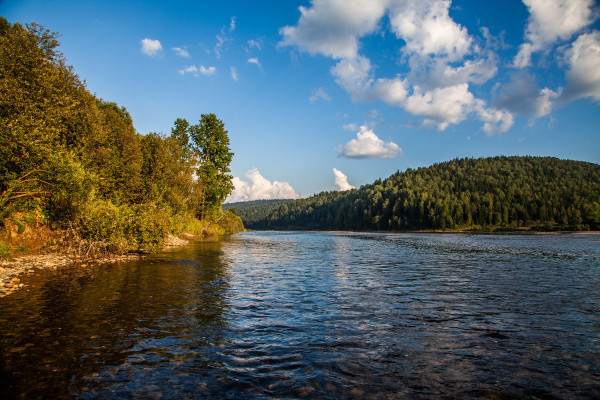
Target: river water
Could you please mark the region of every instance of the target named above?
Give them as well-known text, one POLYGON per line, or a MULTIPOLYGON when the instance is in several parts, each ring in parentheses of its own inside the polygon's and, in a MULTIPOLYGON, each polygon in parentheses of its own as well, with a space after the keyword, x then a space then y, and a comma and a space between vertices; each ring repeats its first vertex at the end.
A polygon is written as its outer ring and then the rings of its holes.
POLYGON ((90 268, 69 268, 39 272, 25 280, 28 288, 0 300, 0 399, 13 398, 134 398, 153 399, 240 398, 399 399, 426 398, 551 399, 600 398, 600 235, 353 234, 349 233, 253 232, 199 242, 137 262, 90 268))

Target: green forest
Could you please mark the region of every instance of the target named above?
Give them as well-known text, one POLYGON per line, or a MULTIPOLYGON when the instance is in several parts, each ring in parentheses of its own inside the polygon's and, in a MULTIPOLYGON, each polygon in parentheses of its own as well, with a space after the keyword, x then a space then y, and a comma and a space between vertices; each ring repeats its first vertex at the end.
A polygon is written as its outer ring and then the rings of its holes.
POLYGON ((561 230, 600 230, 600 166, 596 164, 545 157, 495 157, 475 159, 464 158, 436 164, 426 168, 410 169, 396 173, 386 179, 345 192, 324 192, 306 199, 254 204, 250 206, 233 205, 248 229, 396 231, 411 230, 473 230, 482 231, 531 229, 548 231, 561 230))
POLYGON ((3 227, 16 226, 19 234, 29 226, 46 227, 55 231, 67 230, 76 238, 92 247, 118 252, 139 249, 151 250, 160 247, 167 236, 188 232, 194 234, 221 234, 243 230, 238 216, 222 210, 221 205, 233 188, 229 165, 233 157, 225 124, 213 114, 201 114, 198 123, 192 124, 184 119, 176 119, 169 135, 154 133, 143 135, 136 132, 131 117, 126 108, 92 95, 58 49, 58 35, 34 23, 24 26, 19 23, 12 24, 0 16, 0 222, 3 227))

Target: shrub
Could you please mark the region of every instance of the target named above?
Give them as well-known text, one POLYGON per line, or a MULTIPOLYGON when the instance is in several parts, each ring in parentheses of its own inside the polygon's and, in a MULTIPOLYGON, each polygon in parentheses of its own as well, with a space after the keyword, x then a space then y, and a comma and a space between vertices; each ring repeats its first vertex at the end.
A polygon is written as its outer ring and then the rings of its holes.
POLYGON ((2 242, 0 240, 0 259, 5 260, 9 260, 11 256, 10 250, 11 252, 11 247, 6 245, 2 242))

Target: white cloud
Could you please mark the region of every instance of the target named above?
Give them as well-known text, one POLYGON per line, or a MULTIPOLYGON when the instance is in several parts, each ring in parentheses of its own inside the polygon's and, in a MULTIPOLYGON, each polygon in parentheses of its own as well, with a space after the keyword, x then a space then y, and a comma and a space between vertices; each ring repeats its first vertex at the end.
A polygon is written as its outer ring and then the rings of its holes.
POLYGON ((347 131, 355 131, 360 128, 354 123, 348 123, 350 124, 343 125, 343 129, 347 131))
POLYGON ((232 32, 236 29, 236 17, 234 16, 232 17, 231 17, 229 30, 232 32))
POLYGON ((594 31, 591 33, 581 35, 565 52, 565 57, 570 69, 566 72, 567 84, 567 88, 564 94, 563 100, 570 101, 578 98, 591 97, 595 100, 600 102, 600 31, 594 31))
POLYGON ((338 188, 339 191, 345 191, 350 190, 355 188, 355 187, 349 184, 347 176, 339 170, 333 167, 333 171, 335 179, 335 184, 338 188))
POLYGON ((494 107, 507 110, 514 114, 518 114, 538 118, 550 114, 554 104, 560 95, 560 90, 556 92, 546 88, 540 90, 534 82, 534 78, 526 74, 520 74, 513 77, 509 83, 504 85, 498 96, 494 98, 493 103, 494 107))
POLYGON ((339 151, 339 155, 349 158, 393 158, 402 152, 401 148, 396 144, 390 141, 386 143, 382 140, 378 138, 376 134, 367 126, 363 124, 357 134, 357 138, 351 140, 342 147, 339 151))
POLYGON ((256 48, 259 50, 261 50, 262 45, 260 40, 256 40, 252 39, 250 40, 248 40, 247 43, 250 49, 251 48, 256 48))
POLYGON ((278 45, 285 46, 296 46, 313 55, 318 53, 335 58, 354 58, 358 52, 358 38, 375 31, 379 20, 383 17, 388 0, 313 0, 310 8, 299 6, 301 16, 296 26, 286 26, 280 29, 280 33, 284 38, 278 45))
POLYGON ((466 117, 469 110, 469 106, 475 99, 468 89, 468 84, 465 83, 449 87, 439 88, 429 91, 423 91, 418 87, 414 87, 414 93, 406 99, 405 110, 412 114, 439 121, 438 130, 445 130, 450 123, 457 124, 463 121, 466 117))
POLYGON ((565 40, 571 38, 571 36, 590 24, 594 19, 592 8, 595 0, 522 0, 527 5, 530 15, 525 34, 526 42, 521 45, 518 53, 514 60, 514 65, 519 68, 523 68, 531 65, 531 55, 535 52, 544 50, 559 39, 565 40))
POLYGON ((431 68, 427 77, 426 84, 431 87, 453 86, 462 83, 471 82, 477 84, 485 83, 496 75, 498 70, 497 63, 497 57, 494 52, 489 51, 486 58, 482 58, 471 60, 466 60, 462 65, 454 67, 449 65, 444 61, 440 60, 436 60, 431 68))
POLYGON ((460 59, 470 51, 472 41, 465 28, 454 22, 449 16, 450 0, 398 0, 392 2, 390 21, 392 29, 398 38, 401 38, 407 43, 403 51, 421 56, 442 56, 453 61, 460 59))
POLYGON ((370 59, 362 56, 357 56, 359 57, 348 59, 344 59, 338 62, 335 66, 331 68, 331 74, 333 75, 336 82, 349 93, 354 101, 369 101, 368 96, 372 84, 370 59))
MULTIPOLYGON (((482 85, 496 76, 501 65, 497 51, 507 49, 501 45, 502 38, 494 39, 487 28, 481 28, 479 40, 469 35, 467 29, 450 17, 451 0, 312 0, 309 7, 300 7, 301 15, 296 25, 280 28, 281 46, 294 46, 311 54, 322 54, 338 61, 329 71, 336 83, 346 91, 354 102, 371 102, 379 100, 389 105, 401 108, 406 112, 423 118, 423 124, 433 126, 442 131, 471 117, 483 122, 482 129, 488 136, 508 131, 513 125, 516 114, 537 118, 550 114, 562 89, 520 87, 522 95, 527 88, 527 104, 521 103, 520 110, 504 101, 519 93, 508 86, 491 106, 473 94, 471 85, 482 85), (360 54, 360 39, 370 34, 382 33, 385 29, 395 34, 402 55, 399 60, 409 71, 389 77, 377 77, 378 66, 373 64, 367 56, 360 54)), ((546 42, 568 37, 593 20, 590 11, 593 0, 574 0, 569 5, 567 0, 526 0, 531 12, 525 49, 539 42, 546 42), (562 8, 567 21, 561 21, 552 29, 548 28, 555 17, 555 7, 562 8)), ((583 88, 593 81, 593 70, 578 66, 594 64, 582 61, 588 56, 574 47, 565 57, 573 73, 568 74, 574 92, 584 93, 583 88)), ((370 143, 361 149, 371 149, 377 141, 365 133, 346 144, 339 154, 352 157, 366 157, 372 153, 360 151, 358 144, 370 143)), ((590 47, 591 40, 584 45, 590 47)))
POLYGON ((214 75, 216 72, 216 68, 213 66, 211 66, 207 68, 203 66, 201 66, 199 70, 200 73, 204 75, 214 75))
POLYGON ((376 81, 372 89, 370 96, 374 96, 380 99, 384 102, 390 105, 400 107, 404 107, 409 93, 408 88, 409 85, 407 81, 399 77, 392 79, 385 79, 381 78, 376 81))
POLYGON ((182 75, 189 74, 193 74, 197 77, 198 71, 197 67, 192 65, 181 70, 179 70, 179 73, 182 75))
POLYGON ((238 81, 239 79, 239 77, 235 68, 234 67, 230 67, 230 73, 233 80, 238 81))
POLYGON ((141 49, 143 53, 147 55, 152 57, 156 55, 162 50, 162 46, 159 40, 153 40, 148 38, 144 38, 146 39, 141 40, 142 47, 141 49))
POLYGON ((233 178, 234 189, 227 199, 227 202, 233 202, 259 200, 272 199, 294 199, 300 197, 289 183, 276 181, 272 182, 263 177, 257 169, 252 169, 246 173, 246 177, 251 181, 249 182, 244 181, 237 177, 233 178))
POLYGON ((312 102, 315 102, 320 99, 323 99, 327 101, 331 101, 331 98, 322 87, 317 88, 319 89, 313 90, 311 97, 308 99, 312 102))
POLYGON ((214 75, 216 72, 216 68, 213 66, 208 67, 200 66, 200 68, 196 68, 198 67, 192 65, 181 70, 178 71, 182 75, 188 74, 192 74, 195 76, 199 76, 199 74, 206 75, 204 76, 214 75))
POLYGON ((186 50, 184 48, 176 47, 175 47, 171 49, 179 56, 184 58, 188 58, 190 57, 190 53, 186 50))
POLYGON ((366 118, 377 118, 379 114, 377 110, 372 110, 362 115, 366 118))
POLYGON ((248 63, 256 65, 261 69, 262 69, 262 67, 258 59, 259 58, 249 58, 247 61, 248 63))
POLYGON ((480 121, 484 122, 483 129, 487 136, 490 137, 497 133, 503 133, 508 131, 512 126, 514 122, 513 114, 511 112, 494 108, 486 108, 485 103, 481 100, 477 100, 474 104, 474 108, 480 121))
POLYGON ((425 90, 419 86, 414 86, 411 94, 410 85, 407 80, 399 77, 392 79, 380 79, 373 81, 370 62, 366 57, 360 57, 350 60, 345 59, 340 61, 331 71, 337 83, 349 93, 354 101, 371 101, 379 99, 390 105, 400 107, 411 114, 439 121, 438 130, 444 130, 450 124, 458 124, 466 118, 469 111, 469 105, 476 99, 469 91, 468 83, 462 83, 447 87, 441 87, 430 90, 425 90))

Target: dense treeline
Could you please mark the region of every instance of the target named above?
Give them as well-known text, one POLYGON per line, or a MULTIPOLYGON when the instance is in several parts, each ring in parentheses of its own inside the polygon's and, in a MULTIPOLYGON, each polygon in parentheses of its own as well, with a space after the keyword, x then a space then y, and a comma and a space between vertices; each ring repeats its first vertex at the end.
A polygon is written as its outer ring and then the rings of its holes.
POLYGON ((268 216, 269 216, 284 203, 292 201, 288 199, 276 199, 274 200, 259 200, 230 203, 223 204, 223 209, 232 211, 241 218, 245 226, 253 226, 253 229, 260 229, 265 228, 264 222, 268 216))
POLYGON ((198 124, 192 125, 183 119, 176 120, 170 136, 156 134, 140 135, 135 130, 130 115, 125 108, 98 98, 91 94, 58 50, 58 35, 36 24, 10 24, 0 16, 0 223, 14 222, 19 226, 25 222, 57 227, 68 227, 89 243, 102 243, 118 251, 136 248, 150 249, 159 246, 167 235, 189 231, 199 233, 215 220, 232 230, 241 228, 239 218, 221 211, 221 204, 232 189, 229 167, 233 154, 229 150, 229 139, 223 123, 213 114, 203 114, 198 124))
MULTIPOLYGON (((346 192, 324 192, 309 198, 285 202, 262 219, 242 217, 247 228, 258 229, 390 230, 468 229, 486 230, 531 228, 545 230, 600 230, 600 165, 545 157, 495 157, 480 159, 459 159, 434 165, 427 168, 411 169, 393 174, 387 179, 346 192)), ((245 212, 252 215, 252 208, 245 212)))

